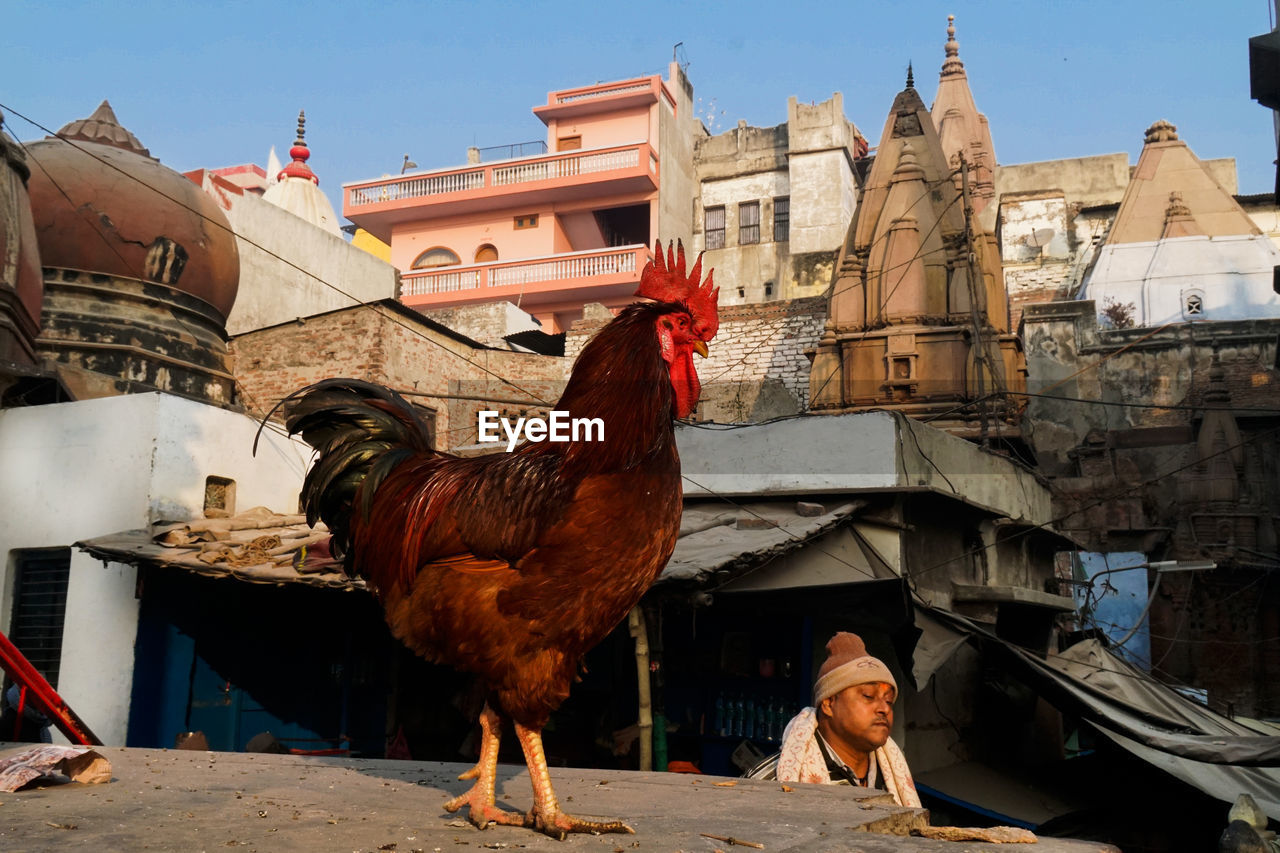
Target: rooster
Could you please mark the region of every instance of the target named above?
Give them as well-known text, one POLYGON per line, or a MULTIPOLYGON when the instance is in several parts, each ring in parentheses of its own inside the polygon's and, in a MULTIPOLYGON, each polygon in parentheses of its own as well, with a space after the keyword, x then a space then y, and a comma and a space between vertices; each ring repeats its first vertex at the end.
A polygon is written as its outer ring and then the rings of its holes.
POLYGON ((463 459, 432 450, 424 425, 407 401, 384 387, 349 379, 325 380, 295 393, 286 426, 318 451, 303 485, 303 501, 309 522, 325 521, 348 573, 365 578, 378 595, 392 633, 423 658, 479 675, 489 692, 480 718, 480 760, 459 778, 475 782, 468 791, 444 804, 449 813, 467 806, 470 823, 523 825, 562 839, 570 832, 633 832, 622 820, 588 821, 561 811, 552 787, 540 734, 551 713, 566 699, 586 652, 600 642, 639 600, 667 563, 676 543, 682 508, 680 468, 672 420, 690 415, 701 392, 692 354, 704 356, 718 326, 717 295, 710 271, 701 282, 701 255, 686 276, 684 246, 664 258, 660 242, 635 294, 653 301, 630 304, 583 348, 556 408, 575 418, 600 418, 605 426, 603 440, 527 443, 510 452, 463 459), (498 809, 494 802, 500 731, 510 718, 531 774, 534 802, 528 815, 498 809))

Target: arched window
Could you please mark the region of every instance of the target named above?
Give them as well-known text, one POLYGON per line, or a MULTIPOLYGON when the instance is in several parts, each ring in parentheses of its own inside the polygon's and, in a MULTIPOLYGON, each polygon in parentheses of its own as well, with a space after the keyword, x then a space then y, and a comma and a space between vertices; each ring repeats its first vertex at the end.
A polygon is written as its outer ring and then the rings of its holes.
POLYGON ((491 244, 483 244, 477 250, 475 254, 475 262, 479 263, 494 262, 498 260, 498 252, 495 246, 491 244))
POLYGON ((442 247, 436 247, 427 250, 420 254, 412 263, 412 269, 426 269, 460 264, 460 257, 452 250, 442 247))

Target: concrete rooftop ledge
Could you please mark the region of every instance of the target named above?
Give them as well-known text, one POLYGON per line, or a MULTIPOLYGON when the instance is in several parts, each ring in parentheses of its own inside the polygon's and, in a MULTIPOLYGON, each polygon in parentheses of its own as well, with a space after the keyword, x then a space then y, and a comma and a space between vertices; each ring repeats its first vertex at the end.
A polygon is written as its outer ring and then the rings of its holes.
MULTIPOLYGON (((101 785, 59 784, 0 795, 0 849, 7 851, 262 851, 393 851, 399 853, 486 849, 628 851, 705 851, 738 849, 701 833, 752 842, 770 851, 979 851, 1007 849, 1008 845, 935 841, 905 836, 926 814, 893 805, 884 793, 799 784, 788 794, 776 783, 736 779, 731 787, 716 785, 727 780, 709 776, 554 768, 551 773, 562 807, 579 816, 623 817, 636 831, 636 835, 572 836, 562 843, 525 829, 496 826, 482 832, 442 809, 442 803, 471 784, 455 780, 464 764, 99 747, 113 765, 113 782, 101 785)), ((533 799, 526 769, 505 764, 499 768, 498 802, 513 810, 526 810, 533 799)), ((1027 853, 1114 850, 1094 843, 1041 839, 1027 853)), ((27 745, 0 744, 0 754, 27 745)))

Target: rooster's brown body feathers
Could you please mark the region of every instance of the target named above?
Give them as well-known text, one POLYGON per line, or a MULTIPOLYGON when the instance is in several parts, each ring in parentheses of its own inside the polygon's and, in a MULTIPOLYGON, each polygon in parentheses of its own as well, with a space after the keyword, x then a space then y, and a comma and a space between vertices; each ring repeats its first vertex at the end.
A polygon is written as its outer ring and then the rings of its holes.
POLYGON ((304 390, 287 423, 320 452, 304 486, 303 501, 310 520, 324 519, 350 573, 366 578, 378 594, 392 632, 419 655, 483 677, 500 712, 535 730, 567 696, 583 655, 609 633, 656 578, 674 549, 681 510, 679 462, 672 429, 673 388, 653 330, 654 320, 671 305, 637 304, 627 309, 583 350, 557 408, 576 418, 600 418, 605 425, 603 442, 527 443, 513 452, 461 459, 430 450, 425 427, 407 402, 386 389, 356 380, 327 380, 304 390))

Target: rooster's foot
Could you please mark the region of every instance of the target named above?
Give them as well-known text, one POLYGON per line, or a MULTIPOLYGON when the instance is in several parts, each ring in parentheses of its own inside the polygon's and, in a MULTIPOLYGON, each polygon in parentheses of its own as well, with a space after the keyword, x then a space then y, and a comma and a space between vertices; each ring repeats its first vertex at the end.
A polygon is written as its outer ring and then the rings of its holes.
POLYGON ((446 802, 443 808, 450 813, 455 813, 464 806, 468 807, 468 820, 479 829, 486 829, 490 823, 505 825, 524 826, 528 825, 528 818, 524 814, 502 810, 497 807, 491 798, 474 788, 467 792, 446 802))
POLYGON ((634 834, 634 830, 620 820, 592 821, 578 818, 558 810, 546 814, 536 808, 527 817, 525 825, 563 842, 570 832, 598 834, 613 833, 634 834))

